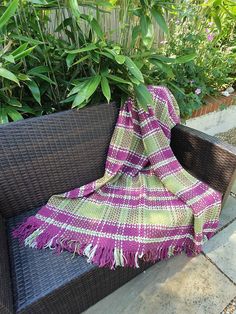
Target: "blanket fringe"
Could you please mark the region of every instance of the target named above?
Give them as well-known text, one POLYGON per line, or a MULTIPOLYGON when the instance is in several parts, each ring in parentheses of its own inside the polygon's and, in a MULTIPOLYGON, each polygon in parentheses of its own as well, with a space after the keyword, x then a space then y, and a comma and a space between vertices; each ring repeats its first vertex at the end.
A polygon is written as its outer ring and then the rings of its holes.
MULTIPOLYGON (((149 263, 154 263, 158 261, 166 259, 184 252, 189 256, 195 256, 201 252, 201 246, 196 247, 193 242, 188 239, 180 245, 165 246, 161 245, 152 250, 145 252, 137 252, 123 251, 122 249, 105 247, 101 247, 98 245, 93 246, 91 243, 81 243, 77 240, 71 240, 63 238, 59 236, 53 236, 43 230, 35 223, 26 221, 13 231, 13 237, 17 238, 27 246, 38 249, 43 249, 48 248, 53 250, 58 254, 65 250, 73 253, 72 258, 77 254, 81 256, 86 256, 88 263, 92 263, 100 267, 109 267, 110 269, 114 269, 119 266, 126 267, 139 268, 139 262, 141 261, 149 263)), ((214 233, 205 234, 205 239, 209 239, 214 233)))

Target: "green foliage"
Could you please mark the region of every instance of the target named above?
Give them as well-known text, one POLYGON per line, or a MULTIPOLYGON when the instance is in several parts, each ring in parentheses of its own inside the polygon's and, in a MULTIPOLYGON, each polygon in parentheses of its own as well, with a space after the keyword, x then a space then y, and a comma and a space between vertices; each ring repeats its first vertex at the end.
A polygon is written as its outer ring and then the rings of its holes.
POLYGON ((186 4, 181 12, 172 15, 169 21, 170 36, 161 45, 158 50, 161 55, 166 55, 172 57, 176 55, 181 56, 178 58, 182 63, 185 57, 180 55, 188 55, 186 62, 178 65, 178 62, 172 63, 173 76, 168 80, 165 72, 152 75, 159 81, 163 81, 173 92, 179 103, 182 117, 187 117, 191 115, 194 110, 200 108, 204 103, 204 97, 207 95, 213 95, 229 86, 235 84, 236 68, 236 54, 234 48, 236 40, 236 5, 231 1, 210 0, 205 2, 200 1, 190 6, 186 4))
POLYGON ((129 96, 135 96, 138 104, 145 110, 152 101, 145 84, 165 84, 171 89, 179 101, 182 115, 187 116, 191 114, 192 110, 201 106, 204 95, 231 84, 235 76, 235 11, 231 5, 231 0, 210 0, 206 2, 194 2, 190 7, 183 2, 147 0, 109 0, 98 1, 60 0, 4 0, 0 8, 0 124, 6 122, 72 108, 79 108, 104 101, 122 101, 129 96), (116 40, 112 39, 112 30, 103 29, 102 22, 103 16, 109 14, 118 7, 120 14, 120 32, 116 40), (156 24, 165 34, 165 44, 156 47, 154 28, 156 24), (206 28, 210 28, 210 34, 214 34, 213 42, 207 40, 206 28), (201 93, 194 93, 199 88, 201 93), (214 24, 208 25, 212 20, 214 24))
POLYGON ((18 5, 18 0, 13 0, 6 9, 0 18, 0 29, 3 28, 3 27, 14 14, 17 9, 18 5))
POLYGON ((101 28, 100 13, 109 14, 118 1, 92 1, 86 2, 74 0, 63 1, 57 0, 9 0, 2 3, 0 15, 0 43, 1 47, 0 60, 0 92, 1 122, 14 121, 23 117, 36 116, 70 108, 81 108, 88 104, 114 100, 118 101, 130 95, 138 94, 139 104, 145 108, 150 101, 150 96, 143 84, 145 82, 142 69, 147 62, 146 57, 132 58, 133 53, 146 51, 150 48, 149 56, 153 53, 151 49, 153 40, 153 24, 151 20, 152 15, 156 16, 157 23, 166 31, 167 26, 163 18, 164 10, 153 1, 122 1, 120 5, 125 15, 121 18, 122 31, 116 43, 110 40, 106 30, 101 28), (126 35, 127 31, 132 33, 136 25, 139 30, 131 45, 126 35), (133 16, 132 10, 145 11, 145 15, 133 16), (145 90, 144 95, 139 95, 141 90, 145 90), (88 8, 84 12, 82 8, 88 8))

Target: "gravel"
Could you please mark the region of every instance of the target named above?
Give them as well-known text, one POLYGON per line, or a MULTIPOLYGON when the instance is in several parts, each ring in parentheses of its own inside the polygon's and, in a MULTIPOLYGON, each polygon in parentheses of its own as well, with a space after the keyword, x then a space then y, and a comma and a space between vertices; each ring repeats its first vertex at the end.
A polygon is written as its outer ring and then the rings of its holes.
POLYGON ((225 309, 220 313, 223 314, 236 314, 236 297, 228 304, 230 305, 227 305, 225 309))
POLYGON ((226 132, 220 133, 215 135, 216 137, 226 142, 227 142, 232 145, 236 146, 236 128, 233 128, 226 132))

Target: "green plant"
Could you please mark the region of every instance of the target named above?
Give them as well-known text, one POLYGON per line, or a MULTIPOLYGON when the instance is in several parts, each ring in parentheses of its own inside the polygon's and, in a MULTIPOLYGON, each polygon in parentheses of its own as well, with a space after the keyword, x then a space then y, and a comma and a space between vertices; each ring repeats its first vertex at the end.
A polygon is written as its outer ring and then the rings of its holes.
POLYGON ((102 30, 100 23, 100 14, 109 14, 118 1, 84 1, 70 0, 66 2, 57 0, 23 0, 19 1, 15 0, 9 2, 5 0, 1 9, 3 13, 0 31, 2 49, 1 58, 4 71, 0 72, 2 78, 1 89, 1 122, 7 122, 9 118, 14 121, 32 115, 39 115, 69 108, 70 106, 80 108, 90 103, 94 103, 104 100, 123 100, 129 95, 135 95, 140 106, 146 108, 146 104, 152 101, 144 84, 148 81, 142 73, 153 64, 158 67, 168 67, 163 60, 155 61, 156 57, 152 48, 154 35, 151 16, 166 33, 168 29, 164 17, 164 12, 168 10, 171 3, 165 2, 164 8, 155 1, 150 0, 142 1, 122 1, 120 11, 121 34, 116 42, 109 39, 107 30, 102 30), (81 7, 87 7, 86 13, 82 13, 81 7), (52 19, 56 28, 51 31, 52 19), (130 42, 127 34, 133 34, 130 42))
MULTIPOLYGON (((146 81, 144 74, 146 68, 150 66, 154 52, 152 48, 154 38, 152 16, 165 32, 169 32, 163 14, 163 8, 154 1, 123 1, 120 9, 121 23, 121 30, 120 35, 115 42, 110 40, 100 26, 99 20, 100 10, 96 5, 96 19, 93 12, 81 13, 78 2, 70 0, 69 3, 76 21, 78 29, 82 23, 86 23, 89 36, 83 34, 74 45, 73 50, 67 50, 67 64, 75 68, 77 72, 83 70, 86 74, 79 79, 71 82, 75 86, 69 94, 69 100, 73 101, 72 107, 81 107, 87 104, 92 96, 92 102, 97 102, 101 94, 109 101, 112 94, 113 99, 117 99, 116 95, 123 100, 128 95, 135 96, 140 106, 146 109, 146 105, 152 101, 150 96, 145 86, 146 81), (132 40, 128 39, 131 34, 132 40)), ((161 65, 166 62, 160 61, 161 65)))
POLYGON ((163 84, 170 87, 179 101, 182 116, 190 115, 192 110, 201 105, 204 94, 211 93, 214 89, 232 83, 235 76, 235 61, 230 57, 235 55, 231 44, 235 41, 235 33, 227 13, 230 11, 230 18, 234 18, 235 12, 231 13, 230 1, 213 1, 194 3, 192 10, 185 2, 146 0, 105 0, 101 1, 57 0, 4 0, 0 8, 0 74, 1 78, 0 89, 0 122, 3 123, 71 108, 78 108, 103 101, 123 101, 129 96, 134 96, 142 108, 146 109, 147 103, 151 103, 150 95, 146 88, 147 84, 163 84), (103 28, 103 17, 111 14, 119 8, 119 25, 120 31, 115 39, 112 36, 113 30, 103 28), (212 43, 207 42, 204 27, 213 18, 218 33, 212 43), (157 24, 165 33, 167 44, 157 48, 154 29, 157 24), (205 22, 197 28, 195 15, 201 13, 205 22), (202 73, 206 65, 214 71, 207 71, 207 75, 202 73), (214 53, 215 58, 207 62, 203 61, 214 53), (178 19, 182 21, 178 26, 173 25, 178 19), (197 88, 201 88, 201 94, 194 93, 197 88), (221 66, 228 61, 228 67, 221 66), (189 85, 190 79, 195 81, 189 85), (228 83, 223 84, 227 77, 228 83))
MULTIPOLYGON (((174 93, 180 106, 181 114, 185 118, 190 116, 194 110, 200 108, 204 103, 204 99, 205 95, 213 95, 228 86, 233 85, 235 81, 236 65, 236 56, 234 48, 236 36, 235 32, 236 22, 236 16, 232 11, 232 16, 227 15, 222 7, 223 12, 218 10, 218 15, 216 15, 216 3, 220 3, 220 1, 199 2, 193 5, 185 7, 182 12, 172 16, 169 22, 170 34, 168 40, 162 43, 159 48, 160 54, 171 56, 195 53, 197 57, 187 63, 179 65, 180 64, 173 65, 172 70, 173 74, 171 79, 167 80, 165 75, 157 73, 158 80, 166 83, 174 93)), ((221 0, 222 6, 225 4, 221 0)))
MULTIPOLYGON (((4 12, 1 17, 0 22, 0 37, 2 49, 0 55, 1 61, 1 68, 0 75, 2 78, 0 86, 0 120, 2 123, 6 122, 10 119, 14 121, 21 119, 30 115, 40 115, 46 108, 42 104, 41 99, 49 85, 56 84, 48 75, 50 71, 47 62, 42 61, 42 53, 41 48, 44 44, 42 40, 37 40, 37 36, 30 36, 29 30, 32 25, 29 13, 27 17, 27 23, 23 24, 22 20, 27 16, 20 16, 20 8, 18 0, 13 0, 9 6, 1 8, 4 12), (27 36, 22 32, 23 26, 25 29, 27 24, 27 36), (16 13, 18 8, 18 15, 16 13)), ((26 8, 24 14, 28 13, 26 8)))

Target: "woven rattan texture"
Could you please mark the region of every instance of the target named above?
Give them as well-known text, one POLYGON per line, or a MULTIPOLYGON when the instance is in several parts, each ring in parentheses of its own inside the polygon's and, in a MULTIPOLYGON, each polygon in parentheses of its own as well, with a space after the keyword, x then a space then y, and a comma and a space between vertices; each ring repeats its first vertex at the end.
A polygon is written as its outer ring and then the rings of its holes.
POLYGON ((130 269, 118 269, 114 271, 106 269, 100 269, 93 265, 87 263, 85 258, 76 255, 73 259, 71 253, 65 252, 57 255, 50 250, 37 250, 19 245, 18 241, 11 238, 11 232, 13 228, 27 216, 35 214, 35 211, 29 211, 16 217, 9 218, 7 223, 8 227, 9 246, 12 276, 15 305, 15 309, 20 313, 52 313, 59 314, 80 313, 99 300, 141 272, 144 268, 138 270, 130 269))
POLYGON ((3 219, 0 214, 0 313, 3 314, 11 313, 13 308, 12 303, 12 292, 10 276, 9 261, 7 242, 5 223, 3 219))
POLYGON ((218 139, 201 132, 182 125, 178 125, 172 129, 171 146, 176 156, 182 165, 196 177, 201 180, 209 184, 213 188, 225 194, 229 185, 230 185, 235 174, 236 166, 236 148, 230 145, 225 143, 218 139))
POLYGON ((90 107, 80 111, 72 110, 63 112, 38 118, 34 118, 7 125, 0 126, 0 182, 1 186, 0 203, 1 213, 6 217, 12 216, 22 212, 42 205, 48 200, 51 195, 67 191, 96 179, 103 175, 107 151, 110 140, 118 112, 118 107, 114 104, 106 104, 90 107))
MULTIPOLYGON (((16 216, 8 219, 11 268, 15 305, 19 313, 53 313, 57 314, 80 313, 123 284, 143 270, 119 269, 112 271, 105 269, 99 269, 86 263, 83 257, 76 257, 71 260, 71 254, 65 252, 61 255, 57 256, 49 250, 39 251, 20 246, 10 237, 10 230, 26 215, 33 214, 27 210, 41 206, 46 202, 51 195, 69 190, 102 176, 108 147, 119 110, 115 104, 110 104, 74 111, 68 111, 0 126, 0 211, 7 217, 16 216), (22 212, 24 216, 17 216, 22 212)), ((213 138, 202 133, 178 124, 172 131, 172 138, 171 145, 178 159, 189 171, 218 190, 224 193, 232 180, 236 165, 236 154, 234 149, 213 138)), ((3 228, 0 224, 0 289, 0 303, 5 305, 5 309, 11 309, 10 281, 7 266, 8 255, 4 235, 3 228)), ((4 313, 0 306, 0 313, 4 313)))

